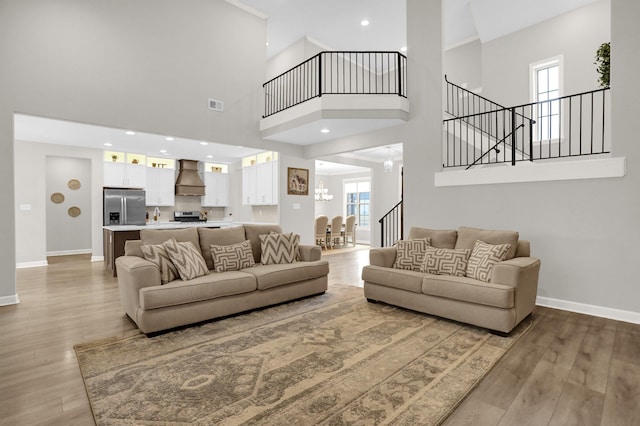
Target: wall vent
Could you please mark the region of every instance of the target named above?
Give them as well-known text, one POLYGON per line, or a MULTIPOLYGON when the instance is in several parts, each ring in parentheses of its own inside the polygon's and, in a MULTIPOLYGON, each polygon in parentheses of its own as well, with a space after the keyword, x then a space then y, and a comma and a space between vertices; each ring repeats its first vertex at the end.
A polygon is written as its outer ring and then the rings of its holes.
POLYGON ((222 101, 213 99, 209 99, 209 109, 222 112, 224 107, 224 105, 222 101))

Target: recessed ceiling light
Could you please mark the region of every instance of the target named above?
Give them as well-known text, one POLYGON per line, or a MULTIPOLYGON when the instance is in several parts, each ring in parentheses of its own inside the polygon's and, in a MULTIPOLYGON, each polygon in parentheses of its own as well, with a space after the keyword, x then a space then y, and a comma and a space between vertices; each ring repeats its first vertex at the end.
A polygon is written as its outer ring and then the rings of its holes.
POLYGON ((361 26, 368 26, 370 22, 366 19, 365 19, 361 21, 361 26))
POLYGON ((133 131, 126 131, 125 133, 128 135, 135 135, 135 132, 133 131))
POLYGON ((405 46, 401 47, 401 52, 405 52, 407 51, 407 47, 405 46))
POLYGON ((107 142, 103 144, 105 145, 104 146, 110 147, 113 145, 111 143, 107 142))
POLYGON ((266 42, 266 46, 269 46, 269 42, 266 42))
POLYGON ((173 141, 174 139, 173 137, 167 136, 169 137, 165 137, 165 140, 169 141, 173 141))
POLYGON ((208 158, 210 159, 214 157, 211 155, 207 155, 207 159, 208 158))
POLYGON ((167 151, 163 149, 158 152, 165 154, 163 153, 167 153, 167 151))
POLYGON ((325 134, 330 132, 330 130, 326 128, 324 128, 320 130, 320 132, 325 134))
POLYGON ((200 146, 201 145, 205 146, 208 145, 208 142, 200 142, 200 146))

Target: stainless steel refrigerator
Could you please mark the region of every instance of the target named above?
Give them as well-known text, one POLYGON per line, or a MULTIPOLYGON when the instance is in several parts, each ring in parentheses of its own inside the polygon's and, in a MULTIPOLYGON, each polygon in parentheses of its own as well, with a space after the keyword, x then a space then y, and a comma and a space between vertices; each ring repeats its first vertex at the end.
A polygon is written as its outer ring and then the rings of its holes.
POLYGON ((146 206, 145 191, 137 189, 126 189, 104 188, 103 195, 104 225, 145 225, 146 221, 146 206))

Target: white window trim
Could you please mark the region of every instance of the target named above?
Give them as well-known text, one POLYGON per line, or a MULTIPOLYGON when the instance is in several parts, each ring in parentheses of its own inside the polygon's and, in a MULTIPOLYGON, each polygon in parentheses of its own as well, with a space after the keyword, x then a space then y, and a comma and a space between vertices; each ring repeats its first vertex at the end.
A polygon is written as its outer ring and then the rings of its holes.
POLYGON ((371 226, 372 218, 371 184, 371 177, 364 177, 360 178, 343 179, 343 204, 342 209, 344 219, 347 215, 346 186, 348 183, 369 182, 370 193, 369 208, 369 226, 363 226, 359 224, 357 226, 357 230, 369 231, 371 226))
MULTIPOLYGON (((558 66, 558 87, 559 97, 564 96, 564 64, 563 66, 564 59, 562 54, 556 56, 544 59, 530 64, 529 67, 530 102, 537 102, 537 70, 556 65, 558 66)), ((537 127, 535 125, 533 137, 533 144, 539 144, 542 142, 548 143, 548 140, 541 141, 537 134, 537 127)), ((564 124, 562 123, 558 133, 562 136, 564 124)), ((552 139, 551 142, 559 143, 558 139, 552 139)))

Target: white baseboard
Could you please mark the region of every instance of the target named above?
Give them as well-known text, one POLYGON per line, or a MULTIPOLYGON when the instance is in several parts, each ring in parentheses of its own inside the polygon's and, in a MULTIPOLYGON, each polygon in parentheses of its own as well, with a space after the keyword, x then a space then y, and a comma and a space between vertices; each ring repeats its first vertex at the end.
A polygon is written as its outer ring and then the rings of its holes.
POLYGON ((4 306, 18 304, 20 303, 17 293, 13 295, 0 297, 0 306, 4 306))
POLYGON ((17 262, 16 264, 16 269, 37 267, 48 266, 48 262, 45 260, 41 261, 23 262, 17 262))
POLYGON ((79 249, 75 250, 69 250, 53 251, 49 251, 45 254, 48 256, 62 256, 69 255, 86 254, 90 254, 92 253, 92 249, 79 249))
POLYGON ((100 262, 104 261, 104 256, 92 256, 90 261, 93 262, 100 262))
POLYGON ((537 305, 584 314, 600 317, 637 324, 640 324, 640 313, 636 312, 620 310, 616 309, 592 305, 552 298, 538 296, 536 300, 537 305))

